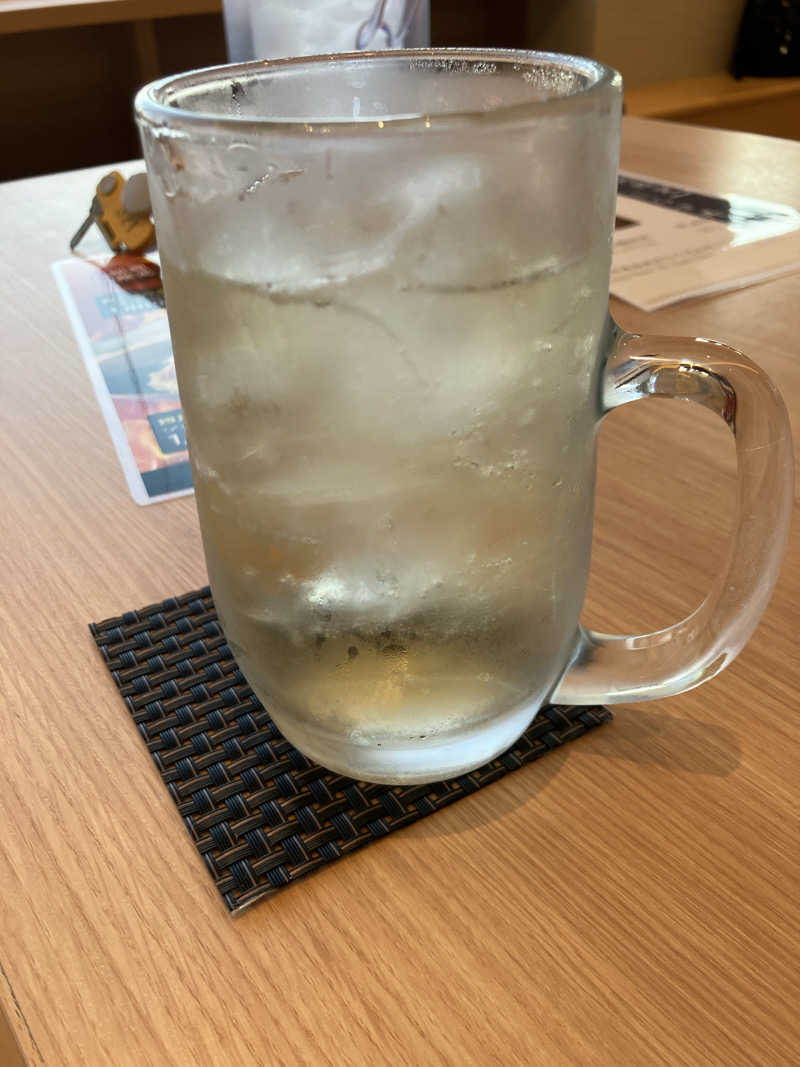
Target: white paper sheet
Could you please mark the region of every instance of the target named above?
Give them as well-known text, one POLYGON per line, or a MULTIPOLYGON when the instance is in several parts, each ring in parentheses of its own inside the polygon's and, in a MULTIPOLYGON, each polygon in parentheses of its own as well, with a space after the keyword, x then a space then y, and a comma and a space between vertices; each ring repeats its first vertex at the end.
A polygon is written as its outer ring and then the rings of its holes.
POLYGON ((736 195, 716 196, 643 176, 624 173, 620 176, 611 278, 611 294, 649 312, 690 297, 730 290, 800 269, 800 213, 791 207, 736 195))

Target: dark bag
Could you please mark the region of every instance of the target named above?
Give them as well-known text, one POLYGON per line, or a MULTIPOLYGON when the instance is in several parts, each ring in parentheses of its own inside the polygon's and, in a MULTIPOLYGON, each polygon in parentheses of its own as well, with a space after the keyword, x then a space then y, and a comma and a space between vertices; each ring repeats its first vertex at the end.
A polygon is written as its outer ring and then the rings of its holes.
POLYGON ((736 78, 747 76, 774 77, 800 75, 800 0, 747 0, 740 26, 733 61, 733 73, 736 78))

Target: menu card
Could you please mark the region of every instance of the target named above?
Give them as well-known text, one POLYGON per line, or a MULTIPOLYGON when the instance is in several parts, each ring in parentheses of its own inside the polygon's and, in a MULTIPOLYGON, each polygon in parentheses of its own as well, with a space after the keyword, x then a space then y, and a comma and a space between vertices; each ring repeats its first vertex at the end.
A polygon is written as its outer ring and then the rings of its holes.
POLYGON ((735 289, 800 269, 800 213, 791 207, 733 194, 716 196, 644 176, 624 173, 619 176, 616 224, 613 247, 611 294, 646 311, 656 310, 684 299, 735 289))
POLYGON ((102 411, 133 499, 143 505, 192 493, 192 479, 160 272, 157 257, 108 254, 86 258, 77 255, 53 264, 54 273, 99 404, 102 411))

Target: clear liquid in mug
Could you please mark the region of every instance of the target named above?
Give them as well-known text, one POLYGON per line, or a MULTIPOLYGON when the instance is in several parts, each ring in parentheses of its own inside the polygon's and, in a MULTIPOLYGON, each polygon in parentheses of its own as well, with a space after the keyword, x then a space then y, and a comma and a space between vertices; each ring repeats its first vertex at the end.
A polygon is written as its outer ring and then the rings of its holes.
POLYGON ((594 487, 597 355, 608 302, 604 282, 607 248, 566 264, 475 288, 413 284, 387 267, 340 282, 277 290, 165 265, 171 326, 211 584, 228 640, 252 687, 290 741, 325 766, 363 767, 367 779, 423 778, 425 758, 446 770, 467 764, 472 741, 486 751, 486 731, 496 732, 495 755, 515 739, 557 680, 572 653, 588 573, 594 487))

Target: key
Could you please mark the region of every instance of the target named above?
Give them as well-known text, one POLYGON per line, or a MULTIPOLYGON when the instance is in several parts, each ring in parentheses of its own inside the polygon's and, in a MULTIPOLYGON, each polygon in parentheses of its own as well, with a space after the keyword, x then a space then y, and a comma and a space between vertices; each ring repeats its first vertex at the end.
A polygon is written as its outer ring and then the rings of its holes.
POLYGON ((70 250, 74 250, 86 235, 91 226, 95 224, 102 214, 102 207, 97 196, 94 196, 87 217, 73 236, 70 242, 70 250))

